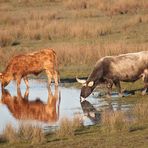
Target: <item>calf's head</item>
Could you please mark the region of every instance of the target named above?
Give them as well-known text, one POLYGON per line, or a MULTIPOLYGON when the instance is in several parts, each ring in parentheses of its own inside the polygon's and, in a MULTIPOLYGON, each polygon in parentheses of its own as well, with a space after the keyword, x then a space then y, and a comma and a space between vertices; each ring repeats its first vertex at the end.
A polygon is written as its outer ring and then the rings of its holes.
POLYGON ((85 100, 85 98, 89 96, 91 94, 95 87, 94 81, 90 81, 88 82, 85 80, 81 80, 77 78, 76 79, 77 81, 82 84, 82 86, 80 96, 80 100, 81 102, 85 100))

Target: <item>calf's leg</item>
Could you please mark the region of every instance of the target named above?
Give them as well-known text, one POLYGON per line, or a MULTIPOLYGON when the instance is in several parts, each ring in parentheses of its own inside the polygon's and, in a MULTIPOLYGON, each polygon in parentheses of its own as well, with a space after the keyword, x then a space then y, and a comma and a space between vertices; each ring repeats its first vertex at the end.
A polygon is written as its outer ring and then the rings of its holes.
POLYGON ((44 71, 46 72, 48 78, 48 82, 49 86, 51 85, 52 73, 48 70, 44 71))
POLYGON ((28 90, 29 87, 29 82, 27 77, 23 77, 25 83, 27 87, 28 90))
POLYGON ((19 76, 18 75, 16 79, 17 85, 17 89, 20 89, 21 77, 19 76))
POLYGON ((58 86, 59 78, 59 73, 56 71, 54 71, 53 77, 55 82, 55 86, 58 86))

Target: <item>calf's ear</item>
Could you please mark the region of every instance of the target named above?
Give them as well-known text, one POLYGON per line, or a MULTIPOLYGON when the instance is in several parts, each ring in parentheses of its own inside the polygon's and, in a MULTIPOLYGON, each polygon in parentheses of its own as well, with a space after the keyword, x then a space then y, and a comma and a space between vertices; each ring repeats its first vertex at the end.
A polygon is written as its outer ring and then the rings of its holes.
POLYGON ((89 87, 92 87, 94 85, 94 81, 90 81, 88 84, 89 87))

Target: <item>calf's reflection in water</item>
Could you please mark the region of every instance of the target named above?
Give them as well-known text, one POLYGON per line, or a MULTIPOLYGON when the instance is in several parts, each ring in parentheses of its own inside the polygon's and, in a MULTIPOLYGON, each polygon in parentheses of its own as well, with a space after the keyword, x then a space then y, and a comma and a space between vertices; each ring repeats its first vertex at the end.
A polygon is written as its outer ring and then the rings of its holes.
POLYGON ((22 96, 21 91, 18 87, 17 92, 17 96, 11 96, 10 92, 8 90, 4 89, 2 89, 2 94, 1 103, 6 105, 8 109, 15 118, 19 120, 33 120, 40 121, 46 123, 54 123, 58 121, 59 117, 59 112, 61 96, 58 87, 55 87, 54 94, 52 94, 51 89, 52 88, 48 87, 48 96, 47 103, 45 103, 39 98, 37 98, 33 101, 29 101, 29 90, 27 89, 24 95, 25 96, 22 96))

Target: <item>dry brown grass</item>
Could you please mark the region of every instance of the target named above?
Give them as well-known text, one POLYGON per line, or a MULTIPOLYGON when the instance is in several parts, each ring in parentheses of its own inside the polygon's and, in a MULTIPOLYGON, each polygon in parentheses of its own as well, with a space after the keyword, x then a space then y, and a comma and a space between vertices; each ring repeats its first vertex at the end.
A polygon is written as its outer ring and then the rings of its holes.
POLYGON ((93 23, 85 21, 86 22, 81 22, 81 21, 76 23, 74 22, 69 22, 54 20, 53 21, 49 20, 46 21, 45 19, 43 20, 39 18, 39 21, 38 19, 21 22, 16 25, 10 27, 5 28, 5 30, 7 29, 7 31, 3 31, 0 32, 0 43, 1 47, 7 46, 12 44, 13 41, 20 39, 27 39, 36 40, 47 39, 51 40, 57 38, 79 38, 83 39, 88 38, 101 36, 106 35, 111 33, 111 27, 112 27, 111 23, 105 24, 97 23, 93 23))
POLYGON ((14 38, 10 33, 9 31, 5 30, 1 31, 3 30, 0 30, 0 47, 2 47, 7 46, 12 44, 14 40, 14 38))
POLYGON ((133 114, 135 118, 136 122, 143 123, 148 123, 148 117, 147 119, 148 111, 148 103, 144 102, 139 102, 141 103, 136 104, 133 109, 133 114))
MULTIPOLYGON (((88 67, 94 65, 98 59, 99 60, 102 57, 106 56, 123 54, 124 53, 134 52, 147 50, 147 44, 127 44, 124 42, 117 42, 119 43, 97 44, 89 44, 86 46, 69 43, 57 44, 53 45, 52 48, 54 48, 58 56, 58 60, 59 66, 60 68, 64 66, 75 66, 80 65, 78 66, 83 66, 87 65, 88 67)), ((2 60, 0 61, 0 65, 4 68, 7 64, 9 60, 10 59, 15 55, 22 53, 30 52, 33 50, 38 50, 41 48, 22 48, 18 50, 17 50, 13 47, 9 47, 9 49, 0 48, 0 56, 2 60)))
POLYGON ((93 45, 89 45, 84 47, 83 45, 81 46, 74 45, 70 44, 64 44, 59 46, 55 46, 56 51, 58 55, 59 60, 59 64, 68 65, 75 65, 80 64, 78 65, 83 65, 87 64, 88 66, 96 63, 96 61, 100 59, 100 58, 105 56, 116 55, 130 52, 134 52, 147 50, 147 45, 145 44, 141 45, 135 44, 136 45, 130 44, 132 45, 127 45, 126 43, 122 42, 118 43, 101 44, 93 45))
POLYGON ((15 128, 10 124, 8 124, 5 128, 3 132, 3 135, 4 139, 10 143, 13 143, 18 142, 17 133, 15 128))
POLYGON ((148 1, 146 0, 140 0, 142 1, 136 0, 90 0, 86 1, 82 0, 78 0, 72 1, 74 0, 67 0, 69 1, 64 1, 65 7, 71 9, 81 9, 92 8, 90 7, 95 8, 97 8, 102 11, 109 15, 120 14, 124 14, 129 12, 136 13, 139 8, 148 8, 148 1))
POLYGON ((135 13, 139 10, 137 9, 143 8, 147 8, 148 6, 148 1, 146 0, 140 0, 142 1, 136 0, 117 0, 119 1, 113 0, 103 0, 105 1, 100 0, 100 5, 98 5, 100 10, 101 10, 107 14, 110 15, 121 14, 125 14, 131 12, 131 13, 135 13))
POLYGON ((111 31, 110 26, 112 25, 100 25, 88 23, 77 23, 75 26, 75 23, 71 23, 52 21, 47 21, 47 22, 40 20, 31 20, 26 23, 24 21, 23 25, 21 22, 20 24, 13 27, 7 28, 7 31, 1 31, 0 36, 0 44, 3 48, 3 46, 11 45, 13 40, 24 38, 25 40, 26 38, 34 40, 47 39, 51 39, 55 38, 72 37, 78 38, 83 37, 81 38, 86 38, 94 36, 103 35, 110 33, 111 31), (96 28, 96 30, 92 30, 92 28, 96 28))
POLYGON ((3 135, 4 139, 10 143, 26 142, 33 143, 31 144, 43 143, 45 141, 45 137, 42 129, 40 126, 28 124, 20 123, 22 124, 20 124, 18 129, 14 128, 11 124, 7 125, 5 129, 4 130, 3 135))
MULTIPOLYGON (((66 65, 67 66, 85 65, 89 66, 96 63, 95 62, 99 59, 104 56, 109 55, 117 55, 123 53, 134 52, 136 51, 147 50, 147 45, 145 36, 141 35, 143 44, 136 44, 132 42, 132 37, 126 32, 124 30, 138 26, 146 24, 148 20, 147 14, 137 14, 134 18, 133 15, 129 18, 130 14, 124 20, 120 14, 120 18, 123 22, 118 25, 118 23, 115 24, 116 20, 115 21, 99 12, 98 9, 110 12, 115 3, 120 3, 120 5, 125 5, 127 2, 132 4, 135 1, 135 3, 139 3, 137 0, 124 1, 104 0, 90 0, 86 1, 82 0, 49 0, 51 1, 45 0, 32 0, 34 1, 26 0, 8 0, 6 1, 1 1, 0 10, 1 21, 0 26, 0 48, 0 55, 1 59, 0 61, 1 69, 5 67, 8 61, 13 55, 43 48, 50 47, 55 49, 58 55, 59 62, 61 67, 66 65), (26 7, 25 3, 36 3, 37 4, 30 5, 26 7), (86 3, 86 9, 84 9, 83 3, 86 3), (64 7, 68 7, 71 6, 70 10, 64 7), (110 6, 112 8, 105 8, 110 6), (126 37, 131 39, 129 41, 126 37), (20 44, 17 46, 13 45, 20 44)), ((141 5, 146 5, 146 0, 141 0, 141 5)), ((139 27, 137 32, 140 33, 140 29, 139 27)), ((131 31, 133 34, 135 28, 131 31)))
POLYGON ((62 118, 60 122, 59 128, 56 132, 56 135, 59 137, 69 137, 74 136, 75 132, 75 130, 81 127, 82 125, 82 121, 80 117, 74 117, 72 120, 67 118, 62 118))
POLYGON ((20 140, 21 141, 25 142, 26 140, 26 142, 30 141, 32 144, 37 143, 42 143, 46 140, 45 139, 44 135, 43 130, 40 126, 36 125, 24 124, 21 123, 19 127, 18 133, 20 140))
POLYGON ((128 131, 133 131, 141 129, 144 129, 148 124, 148 120, 147 116, 148 112, 147 107, 148 109, 148 104, 147 100, 142 100, 133 107, 130 111, 126 112, 122 111, 104 110, 102 114, 101 123, 101 128, 103 132, 111 132, 128 131))
POLYGON ((103 131, 108 132, 112 132, 116 131, 114 132, 119 131, 126 130, 128 129, 128 125, 126 119, 125 113, 121 111, 104 111, 102 115, 102 120, 101 118, 102 123, 102 127, 103 131))
POLYGON ((6 0, 12 3, 10 4, 17 5, 15 4, 19 5, 17 4, 25 6, 30 6, 28 7, 35 5, 40 5, 38 4, 42 5, 43 3, 47 3, 47 4, 51 2, 55 2, 59 0, 6 0))
POLYGON ((63 1, 66 8, 71 9, 86 9, 87 7, 87 1, 83 0, 74 0, 76 1, 70 0, 65 0, 67 1, 63 1))
POLYGON ((134 26, 140 23, 147 23, 148 21, 148 15, 146 14, 142 15, 136 15, 125 22, 122 27, 125 31, 129 28, 134 26))

